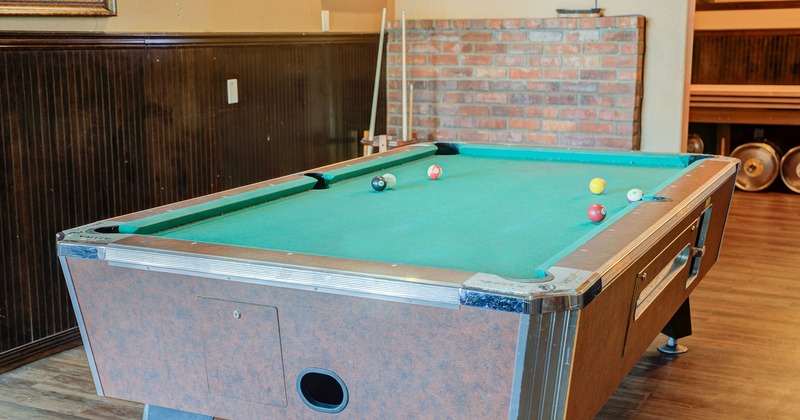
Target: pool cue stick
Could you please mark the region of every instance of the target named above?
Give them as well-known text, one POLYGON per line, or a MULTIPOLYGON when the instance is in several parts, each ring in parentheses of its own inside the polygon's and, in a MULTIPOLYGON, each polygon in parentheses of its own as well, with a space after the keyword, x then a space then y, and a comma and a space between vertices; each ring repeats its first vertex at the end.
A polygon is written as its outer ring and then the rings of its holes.
POLYGON ((652 196, 643 196, 640 201, 673 201, 672 198, 664 196, 656 196, 650 195, 652 196))
POLYGON ((409 93, 408 119, 408 133, 411 138, 407 140, 413 140, 414 135, 413 132, 413 126, 412 122, 413 118, 413 99, 414 101, 413 92, 413 83, 409 83, 408 87, 409 93))
POLYGON ((406 19, 405 10, 403 10, 401 16, 402 16, 401 23, 401 43, 402 47, 401 56, 402 57, 401 62, 402 69, 401 70, 402 77, 401 83, 402 95, 401 113, 402 111, 402 135, 401 140, 406 140, 407 136, 407 85, 406 62, 406 19))
POLYGON ((375 122, 376 122, 377 104, 379 92, 381 67, 382 63, 383 47, 385 30, 386 8, 383 8, 378 52, 372 103, 370 121, 368 138, 371 146, 374 140, 375 122))

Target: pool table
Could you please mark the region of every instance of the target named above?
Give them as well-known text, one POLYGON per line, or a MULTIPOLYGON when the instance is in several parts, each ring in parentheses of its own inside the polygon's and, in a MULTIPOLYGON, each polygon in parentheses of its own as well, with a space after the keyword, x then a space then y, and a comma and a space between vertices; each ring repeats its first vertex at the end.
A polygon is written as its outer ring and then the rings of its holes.
POLYGON ((231 419, 294 418, 590 418, 599 410, 640 356, 663 330, 673 341, 691 333, 688 296, 717 260, 739 162, 730 158, 704 155, 558 149, 508 145, 422 143, 86 225, 57 234, 57 246, 98 394, 145 403, 148 407, 231 419), (388 173, 396 175, 396 187, 378 192, 371 187, 372 178, 388 173), (608 209, 604 221, 591 222, 586 209, 596 202, 608 209), (598 176, 608 184, 600 195, 589 191, 589 181, 598 176), (631 188, 642 188, 646 199, 629 203, 625 196, 631 188), (444 170, 439 180, 428 180, 427 168, 436 163, 444 170))

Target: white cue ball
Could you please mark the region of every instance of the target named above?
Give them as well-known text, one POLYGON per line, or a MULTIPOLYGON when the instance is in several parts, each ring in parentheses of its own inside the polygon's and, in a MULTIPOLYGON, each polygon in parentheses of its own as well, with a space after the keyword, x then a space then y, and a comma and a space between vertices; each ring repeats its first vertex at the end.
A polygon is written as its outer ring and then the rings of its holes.
POLYGON ((387 189, 393 189, 396 185, 396 178, 393 174, 389 173, 385 174, 381 176, 386 180, 387 185, 387 189))
POLYGON ((630 190, 629 190, 627 194, 627 199, 629 203, 631 203, 636 202, 641 200, 643 196, 643 192, 641 189, 635 188, 630 190))

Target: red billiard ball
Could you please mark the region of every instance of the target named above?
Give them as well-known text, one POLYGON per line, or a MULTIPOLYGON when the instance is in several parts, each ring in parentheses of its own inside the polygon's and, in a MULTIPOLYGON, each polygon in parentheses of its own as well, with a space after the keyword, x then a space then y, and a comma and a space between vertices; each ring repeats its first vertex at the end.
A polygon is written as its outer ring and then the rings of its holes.
POLYGON ((606 213, 606 209, 603 205, 599 204, 594 204, 589 207, 587 213, 589 219, 593 222, 600 222, 605 219, 606 213))
POLYGON ((442 174, 442 169, 439 165, 433 164, 434 165, 430 165, 427 171, 427 175, 431 180, 435 180, 439 178, 442 174))

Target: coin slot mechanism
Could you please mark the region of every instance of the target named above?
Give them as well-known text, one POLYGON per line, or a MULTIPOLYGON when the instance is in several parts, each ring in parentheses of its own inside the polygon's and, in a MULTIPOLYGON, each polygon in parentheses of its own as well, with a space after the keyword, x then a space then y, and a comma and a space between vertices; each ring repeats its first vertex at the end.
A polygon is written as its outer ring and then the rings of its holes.
MULTIPOLYGON (((670 265, 668 265, 658 273, 642 291, 639 298, 636 303, 635 320, 639 317, 671 281, 686 265, 689 260, 692 247, 687 244, 675 257, 670 265)), ((645 273, 640 274, 640 280, 645 280, 641 278, 647 274, 645 273)))
POLYGON ((705 253, 706 238, 711 218, 712 210, 712 206, 708 206, 700 216, 698 224, 698 231, 695 244, 692 248, 691 265, 685 288, 689 288, 692 283, 696 280, 699 273, 703 257, 705 253))

